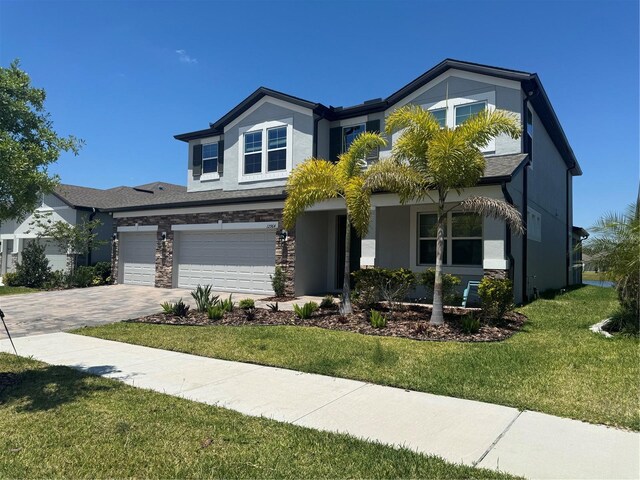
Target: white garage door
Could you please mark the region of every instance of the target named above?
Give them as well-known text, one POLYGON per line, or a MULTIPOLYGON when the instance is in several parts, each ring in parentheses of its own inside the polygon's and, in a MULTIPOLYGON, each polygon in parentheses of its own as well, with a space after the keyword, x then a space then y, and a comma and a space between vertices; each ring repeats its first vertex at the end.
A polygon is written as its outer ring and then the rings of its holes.
POLYGON ((155 282, 155 266, 156 232, 146 233, 120 233, 119 248, 120 263, 122 270, 122 283, 128 284, 154 286, 155 282))
POLYGON ((239 232, 181 232, 178 244, 178 287, 183 288, 193 288, 199 285, 212 285, 214 290, 236 292, 273 294, 270 276, 275 270, 275 236, 273 231, 241 231, 239 232))

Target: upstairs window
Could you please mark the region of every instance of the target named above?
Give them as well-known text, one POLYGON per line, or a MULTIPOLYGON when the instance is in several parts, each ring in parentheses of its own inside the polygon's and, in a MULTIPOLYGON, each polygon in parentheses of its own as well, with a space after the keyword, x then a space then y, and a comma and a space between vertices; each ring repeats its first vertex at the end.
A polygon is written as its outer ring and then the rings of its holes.
POLYGON ((439 109, 429 110, 429 112, 433 115, 440 125, 441 128, 444 128, 446 125, 446 115, 447 111, 446 108, 441 108, 439 109))
POLYGON ((467 119, 476 114, 481 112, 486 109, 486 102, 480 102, 476 103, 466 104, 455 106, 455 125, 458 126, 464 123, 467 119))
POLYGON ((218 173, 218 143, 212 143, 210 144, 204 144, 202 147, 202 174, 213 173, 218 173))
POLYGON ((366 124, 361 124, 352 126, 343 127, 343 134, 342 151, 343 153, 347 151, 357 136, 358 136, 366 131, 366 124))
POLYGON ((262 170, 262 131, 255 132, 249 132, 244 134, 244 173, 249 174, 260 173, 262 170))
POLYGON ((272 128, 267 130, 268 140, 267 151, 268 163, 267 168, 269 172, 284 170, 286 169, 287 145, 287 126, 272 128))

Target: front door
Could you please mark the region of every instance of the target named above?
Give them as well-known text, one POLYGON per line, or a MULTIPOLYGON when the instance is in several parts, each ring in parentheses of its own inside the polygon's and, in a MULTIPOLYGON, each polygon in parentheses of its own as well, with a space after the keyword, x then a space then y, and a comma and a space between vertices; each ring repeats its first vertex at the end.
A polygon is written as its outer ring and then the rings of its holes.
MULTIPOLYGON (((344 279, 345 245, 346 223, 346 215, 337 216, 336 235, 336 289, 342 290, 344 279)), ((361 245, 361 240, 353 227, 351 227, 350 258, 350 271, 353 272, 360 269, 361 245)), ((353 279, 351 279, 351 285, 353 288, 353 279)))

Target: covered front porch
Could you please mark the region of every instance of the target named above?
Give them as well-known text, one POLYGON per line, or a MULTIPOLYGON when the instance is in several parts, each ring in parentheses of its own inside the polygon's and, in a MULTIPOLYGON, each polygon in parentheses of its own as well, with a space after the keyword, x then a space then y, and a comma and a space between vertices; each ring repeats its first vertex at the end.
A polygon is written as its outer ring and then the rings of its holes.
MULTIPOLYGON (((372 199, 371 219, 368 234, 359 239, 352 231, 351 254, 351 271, 361 268, 375 267, 392 268, 406 268, 418 273, 435 266, 435 237, 436 205, 428 201, 401 205, 395 194, 377 194, 372 199)), ((309 294, 338 293, 342 287, 344 262, 346 213, 343 201, 331 200, 315 206, 301 216, 296 226, 296 254, 295 287, 296 295, 309 294)), ((458 276, 461 280, 460 294, 469 281, 479 280, 485 275, 509 276, 510 263, 507 248, 507 228, 503 221, 462 212, 454 207, 448 214, 445 232, 444 272, 458 276)), ((481 187, 470 189, 462 197, 452 194, 446 209, 453 207, 462 199, 472 195, 482 195, 500 199, 504 198, 499 187, 481 187)), ((412 295, 417 298, 425 297, 425 290, 419 286, 412 295)))

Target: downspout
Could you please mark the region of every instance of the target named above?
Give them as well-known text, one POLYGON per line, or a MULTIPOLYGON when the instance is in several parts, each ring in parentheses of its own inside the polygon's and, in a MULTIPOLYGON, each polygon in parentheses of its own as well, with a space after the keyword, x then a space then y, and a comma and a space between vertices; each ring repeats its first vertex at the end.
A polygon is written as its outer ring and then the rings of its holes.
POLYGON ((318 131, 319 121, 323 119, 324 115, 320 114, 319 113, 317 118, 316 119, 314 115, 313 134, 313 141, 312 154, 314 158, 317 158, 318 152, 318 131))
MULTIPOLYGON (((515 261, 511 251, 512 246, 511 244, 512 238, 510 225, 506 224, 505 254, 509 262, 509 272, 508 276, 512 283, 514 279, 515 265, 515 261)), ((503 194, 505 199, 508 204, 513 206, 513 200, 507 188, 506 182, 502 182, 501 187, 503 194)))
POLYGON ((523 101, 522 118, 522 152, 528 155, 528 160, 523 169, 523 184, 522 219, 524 230, 522 237, 522 253, 521 284, 523 299, 523 303, 528 301, 527 281, 528 279, 528 241, 527 234, 528 212, 528 167, 532 162, 532 146, 528 136, 527 127, 528 106, 530 99, 536 95, 539 91, 535 90, 529 93, 525 92, 525 97, 523 101))
POLYGON ((565 178, 566 182, 565 189, 566 193, 565 197, 565 201, 566 229, 565 235, 566 239, 566 257, 565 280, 565 286, 568 287, 570 274, 571 262, 572 253, 570 249, 570 243, 571 231, 572 225, 570 225, 569 216, 569 189, 570 171, 573 167, 573 166, 566 169, 566 174, 565 178))
MULTIPOLYGON (((92 257, 92 253, 91 242, 90 242, 86 260, 86 264, 87 266, 91 265, 92 257)), ((94 206, 89 216, 89 222, 91 222, 97 213, 96 209, 94 206)))

